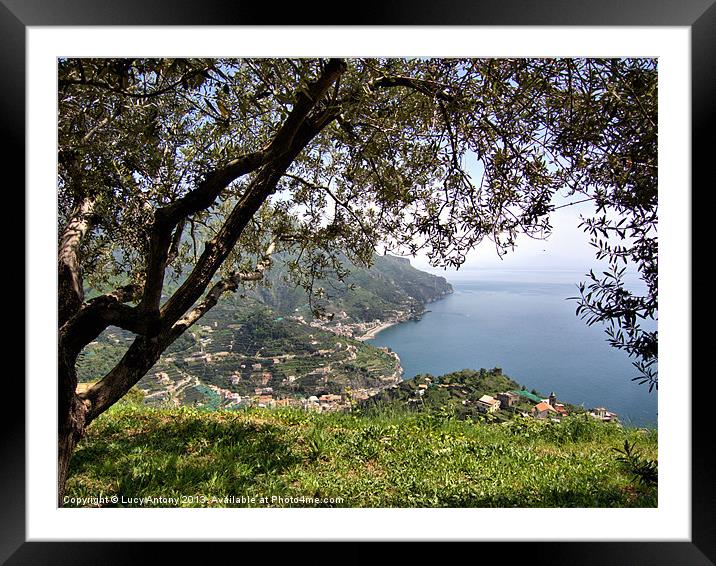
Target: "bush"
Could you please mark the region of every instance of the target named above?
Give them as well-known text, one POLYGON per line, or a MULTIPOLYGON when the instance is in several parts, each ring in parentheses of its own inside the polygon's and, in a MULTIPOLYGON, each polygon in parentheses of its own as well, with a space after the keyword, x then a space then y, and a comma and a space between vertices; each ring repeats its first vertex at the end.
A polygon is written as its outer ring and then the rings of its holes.
POLYGON ((623 449, 612 448, 618 453, 622 455, 617 459, 632 476, 636 481, 644 486, 655 486, 658 482, 658 465, 656 460, 651 460, 644 457, 635 450, 635 443, 630 444, 628 440, 625 439, 623 449))

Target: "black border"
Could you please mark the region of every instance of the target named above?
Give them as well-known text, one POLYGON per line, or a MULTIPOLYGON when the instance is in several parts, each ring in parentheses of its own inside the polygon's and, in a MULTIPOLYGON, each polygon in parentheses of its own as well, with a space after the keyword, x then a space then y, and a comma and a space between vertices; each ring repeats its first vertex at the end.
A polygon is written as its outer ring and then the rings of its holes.
MULTIPOLYGON (((306 3, 282 4, 220 0, 0 0, 0 124, 5 148, 0 154, 6 196, 25 186, 24 170, 16 165, 25 161, 25 30, 26 26, 85 25, 456 25, 690 26, 692 37, 692 175, 712 187, 716 91, 716 4, 714 0, 493 0, 486 1, 452 0, 449 4, 428 0, 368 0, 352 5, 306 3), (6 180, 11 171, 17 176, 11 183, 6 180)), ((206 543, 141 543, 25 542, 25 442, 24 390, 15 379, 12 404, 21 414, 4 418, 0 442, 0 562, 10 565, 31 564, 127 564, 161 551, 162 562, 171 560, 167 552, 182 558, 181 562, 230 558, 245 562, 291 560, 309 551, 313 561, 363 563, 383 556, 385 543, 322 543, 319 550, 291 543, 215 543, 211 550, 206 543)), ((449 548, 436 544, 438 555, 455 560, 455 551, 475 561, 514 558, 540 564, 598 564, 701 565, 716 564, 716 494, 713 469, 709 465, 713 450, 712 421, 709 415, 711 395, 697 394, 705 376, 695 375, 692 385, 692 542, 575 542, 451 543, 449 548)), ((423 544, 402 545, 400 561, 419 560, 424 550, 423 544)), ((713 350, 698 333, 693 333, 698 344, 713 350)), ((16 211, 25 210, 22 198, 16 211)), ((15 265, 23 264, 26 257, 22 246, 23 257, 15 265)))

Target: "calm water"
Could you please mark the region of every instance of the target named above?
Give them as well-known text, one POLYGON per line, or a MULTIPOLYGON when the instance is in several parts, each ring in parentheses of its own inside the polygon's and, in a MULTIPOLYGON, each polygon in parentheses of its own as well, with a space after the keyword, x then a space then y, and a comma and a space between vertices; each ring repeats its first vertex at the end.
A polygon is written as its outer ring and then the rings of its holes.
POLYGON ((423 372, 437 375, 465 368, 490 368, 498 366, 515 381, 545 394, 554 391, 560 400, 589 408, 604 406, 618 414, 623 423, 638 426, 657 426, 657 391, 650 394, 647 386, 630 381, 637 373, 625 353, 608 346, 602 327, 589 327, 575 315, 576 302, 564 299, 577 294, 575 284, 581 277, 565 275, 545 277, 556 281, 499 281, 494 274, 479 281, 452 281, 455 294, 427 306, 429 311, 419 322, 407 322, 389 328, 378 334, 371 344, 390 347, 400 356, 407 379, 423 372))

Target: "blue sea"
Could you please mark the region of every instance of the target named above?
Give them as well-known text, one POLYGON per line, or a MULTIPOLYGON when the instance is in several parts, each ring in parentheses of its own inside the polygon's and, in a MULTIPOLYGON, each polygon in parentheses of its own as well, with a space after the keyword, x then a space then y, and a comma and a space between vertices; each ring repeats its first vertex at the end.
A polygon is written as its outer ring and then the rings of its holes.
POLYGON ((578 295, 576 283, 584 278, 578 273, 553 272, 537 273, 514 273, 484 272, 473 279, 451 280, 455 293, 426 306, 428 311, 421 320, 401 323, 379 333, 370 343, 376 346, 388 346, 400 356, 405 380, 421 373, 442 374, 466 368, 484 368, 501 367, 506 375, 519 383, 546 395, 554 391, 560 401, 591 408, 603 406, 616 413, 625 425, 655 427, 657 423, 657 391, 649 393, 648 387, 630 380, 638 374, 625 352, 610 347, 602 326, 589 326, 575 315, 576 302, 566 298, 578 295))

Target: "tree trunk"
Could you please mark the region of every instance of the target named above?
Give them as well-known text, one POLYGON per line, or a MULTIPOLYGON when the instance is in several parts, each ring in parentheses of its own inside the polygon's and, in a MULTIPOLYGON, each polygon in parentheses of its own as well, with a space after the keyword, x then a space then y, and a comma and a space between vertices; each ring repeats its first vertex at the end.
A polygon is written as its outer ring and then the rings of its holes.
POLYGON ((87 404, 76 395, 77 379, 74 363, 74 355, 60 355, 58 371, 58 464, 58 506, 62 507, 64 498, 66 481, 68 476, 70 460, 76 446, 83 436, 87 422, 87 404))
POLYGON ((62 507, 64 502, 65 488, 68 476, 71 457, 77 444, 84 435, 85 427, 85 417, 87 410, 85 404, 75 396, 69 412, 65 417, 64 422, 60 423, 58 434, 58 506, 62 507))
POLYGON ((165 349, 173 342, 174 338, 168 337, 170 333, 166 332, 157 337, 149 338, 141 336, 137 337, 117 365, 103 378, 83 393, 80 398, 86 405, 85 427, 120 399, 153 367, 165 349))
POLYGON ((58 323, 60 327, 74 314, 78 311, 84 299, 81 270, 78 255, 79 246, 91 227, 91 217, 95 207, 94 199, 85 198, 76 208, 72 217, 65 228, 61 236, 58 251, 58 323))

